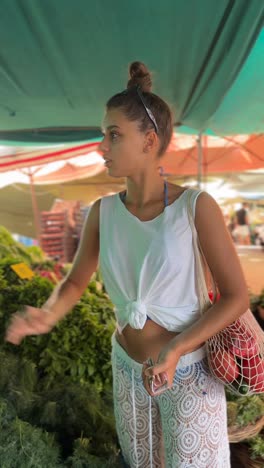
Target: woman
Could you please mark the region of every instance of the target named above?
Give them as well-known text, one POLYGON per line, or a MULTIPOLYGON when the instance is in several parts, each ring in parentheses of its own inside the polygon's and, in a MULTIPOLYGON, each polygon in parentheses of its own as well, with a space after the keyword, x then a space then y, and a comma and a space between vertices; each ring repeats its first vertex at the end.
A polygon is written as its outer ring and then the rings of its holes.
POLYGON ((126 90, 112 97, 107 104, 103 127, 104 138, 100 146, 110 176, 128 178, 125 192, 102 198, 94 203, 84 228, 81 243, 71 271, 41 309, 28 307, 24 318, 16 314, 7 334, 7 340, 18 344, 25 335, 47 333, 78 301, 97 265, 100 251, 100 266, 106 287, 116 308, 117 328, 112 341, 112 356, 114 383, 114 401, 117 431, 124 459, 130 467, 193 467, 228 468, 230 464, 227 432, 225 395, 223 386, 212 378, 206 365, 204 341, 232 322, 248 308, 247 290, 238 259, 218 205, 208 194, 169 184, 160 177, 160 165, 172 135, 173 123, 169 107, 162 99, 151 92, 151 77, 145 65, 135 61, 130 67, 130 79, 126 90), (185 207, 190 196, 196 227, 203 252, 220 288, 221 298, 201 319, 196 289, 192 235, 185 207), (154 382, 169 387, 166 391, 153 396, 154 382), (150 358, 156 363, 153 367, 144 361, 150 358))

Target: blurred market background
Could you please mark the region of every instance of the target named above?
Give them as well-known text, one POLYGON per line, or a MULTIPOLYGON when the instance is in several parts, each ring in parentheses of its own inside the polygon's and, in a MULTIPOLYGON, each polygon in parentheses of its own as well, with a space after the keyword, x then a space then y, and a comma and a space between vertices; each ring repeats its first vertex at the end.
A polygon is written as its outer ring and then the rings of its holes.
MULTIPOLYGON (((99 140, 76 146, 59 145, 39 146, 13 146, 1 145, 0 150, 0 210, 1 223, 11 232, 15 239, 26 245, 40 245, 50 258, 55 258, 63 262, 71 262, 77 249, 82 227, 91 205, 97 198, 123 190, 126 181, 108 176, 101 156, 97 149, 99 140)), ((255 293, 259 293, 263 287, 264 269, 263 255, 264 247, 264 134, 244 135, 234 135, 227 137, 187 135, 175 132, 171 143, 162 163, 167 180, 180 185, 201 188, 211 194, 220 205, 227 225, 237 249, 250 289, 255 293), (236 235, 236 213, 245 203, 248 219, 249 235, 246 240, 236 235)))

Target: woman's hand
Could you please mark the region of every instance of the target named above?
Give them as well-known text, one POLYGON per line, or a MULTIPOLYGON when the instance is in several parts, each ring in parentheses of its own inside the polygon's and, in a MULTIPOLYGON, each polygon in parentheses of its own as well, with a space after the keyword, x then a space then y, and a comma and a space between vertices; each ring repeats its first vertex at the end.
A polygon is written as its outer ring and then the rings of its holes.
POLYGON ((148 361, 143 363, 142 376, 145 388, 152 397, 159 393, 159 391, 153 392, 153 386, 152 382, 163 387, 163 389, 167 380, 167 388, 171 388, 172 386, 177 364, 181 355, 177 352, 174 340, 172 340, 164 347, 163 347, 159 355, 157 363, 152 366, 150 366, 148 361))
POLYGON ((15 313, 12 317, 11 322, 7 330, 5 340, 18 345, 22 340, 25 336, 34 335, 44 334, 50 331, 54 325, 52 322, 52 316, 48 312, 43 309, 33 307, 29 306, 25 306, 23 313, 19 312, 15 313))

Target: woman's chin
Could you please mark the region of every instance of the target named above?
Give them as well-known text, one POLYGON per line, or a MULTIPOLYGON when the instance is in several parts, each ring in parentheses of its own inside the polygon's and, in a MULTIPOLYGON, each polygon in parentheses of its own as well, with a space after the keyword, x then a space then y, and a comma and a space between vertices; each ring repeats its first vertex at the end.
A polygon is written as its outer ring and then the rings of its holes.
POLYGON ((108 168, 107 169, 107 174, 110 176, 115 178, 126 177, 126 175, 122 174, 117 170, 116 170, 111 167, 110 167, 108 168))

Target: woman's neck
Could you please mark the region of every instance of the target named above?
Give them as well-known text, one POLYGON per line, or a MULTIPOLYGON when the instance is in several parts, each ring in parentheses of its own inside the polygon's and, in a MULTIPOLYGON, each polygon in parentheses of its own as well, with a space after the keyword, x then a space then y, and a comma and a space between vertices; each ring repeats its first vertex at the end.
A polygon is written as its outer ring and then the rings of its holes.
POLYGON ((155 202, 163 200, 164 202, 164 206, 168 206, 168 184, 166 180, 161 179, 159 185, 151 191, 144 190, 144 186, 139 187, 135 185, 131 185, 127 184, 128 186, 126 191, 122 192, 121 197, 122 201, 137 207, 141 208, 151 202, 155 202))

